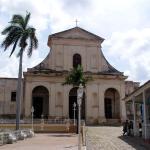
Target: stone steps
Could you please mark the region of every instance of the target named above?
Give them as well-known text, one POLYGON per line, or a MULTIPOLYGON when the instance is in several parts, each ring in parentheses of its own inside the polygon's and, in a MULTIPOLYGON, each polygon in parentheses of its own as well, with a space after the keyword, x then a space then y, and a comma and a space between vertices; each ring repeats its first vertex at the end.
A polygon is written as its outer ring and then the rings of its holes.
POLYGON ((122 124, 120 120, 121 119, 106 119, 106 122, 101 123, 100 125, 109 126, 121 126, 122 124))

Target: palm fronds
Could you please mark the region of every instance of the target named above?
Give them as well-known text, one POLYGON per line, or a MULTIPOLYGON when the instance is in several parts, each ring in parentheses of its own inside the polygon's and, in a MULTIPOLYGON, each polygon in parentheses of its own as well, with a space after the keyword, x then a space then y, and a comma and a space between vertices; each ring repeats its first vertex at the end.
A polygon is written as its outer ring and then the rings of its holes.
POLYGON ((84 74, 82 66, 78 65, 77 67, 73 68, 73 70, 71 70, 71 71, 67 77, 65 79, 65 83, 64 81, 63 85, 69 84, 67 85, 79 86, 80 82, 85 88, 86 83, 90 80, 92 80, 92 77, 88 76, 89 77, 85 77, 84 74))

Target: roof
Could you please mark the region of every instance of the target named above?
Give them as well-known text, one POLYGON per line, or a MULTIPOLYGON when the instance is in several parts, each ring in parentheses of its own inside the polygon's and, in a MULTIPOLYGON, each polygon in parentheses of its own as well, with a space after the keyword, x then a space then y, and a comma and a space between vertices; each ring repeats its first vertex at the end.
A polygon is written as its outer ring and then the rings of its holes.
POLYGON ((18 78, 6 77, 0 77, 0 79, 4 79, 13 80, 15 79, 16 81, 18 78))
MULTIPOLYGON (((150 84, 150 80, 149 80, 143 84, 143 85, 139 87, 138 89, 135 90, 127 96, 123 100, 127 100, 127 99, 130 99, 134 94, 139 93, 144 87, 146 87, 147 85, 150 84)), ((149 86, 150 86, 150 85, 149 86)))
POLYGON ((55 37, 59 37, 60 34, 66 33, 71 31, 74 30, 82 31, 87 33, 93 36, 97 39, 101 41, 102 43, 105 39, 101 37, 86 30, 79 27, 75 27, 73 28, 59 32, 49 35, 49 38, 55 37))
POLYGON ((123 75, 123 72, 121 72, 116 69, 108 62, 103 53, 102 51, 102 55, 106 62, 108 66, 108 70, 107 71, 103 71, 103 73, 110 74, 118 74, 123 75))

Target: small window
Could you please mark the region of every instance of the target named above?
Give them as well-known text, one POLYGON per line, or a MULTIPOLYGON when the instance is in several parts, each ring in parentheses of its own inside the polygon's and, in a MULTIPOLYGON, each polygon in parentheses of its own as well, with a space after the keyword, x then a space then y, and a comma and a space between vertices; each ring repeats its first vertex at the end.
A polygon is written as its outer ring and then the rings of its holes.
POLYGON ((81 56, 78 54, 74 54, 73 57, 73 67, 75 68, 79 65, 81 65, 81 56))
POLYGON ((11 101, 14 101, 12 102, 16 101, 16 92, 11 92, 11 101))

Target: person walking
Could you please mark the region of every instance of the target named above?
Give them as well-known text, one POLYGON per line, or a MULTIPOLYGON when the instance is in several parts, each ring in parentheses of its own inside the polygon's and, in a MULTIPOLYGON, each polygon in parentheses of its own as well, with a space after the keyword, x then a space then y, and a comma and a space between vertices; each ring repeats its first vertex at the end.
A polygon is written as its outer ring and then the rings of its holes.
POLYGON ((128 131, 129 123, 127 119, 126 121, 123 125, 123 137, 126 133, 128 136, 128 131))
POLYGON ((133 135, 133 123, 130 119, 128 130, 128 135, 131 136, 133 135))
POLYGON ((142 137, 142 124, 143 123, 139 122, 139 137, 142 137))

